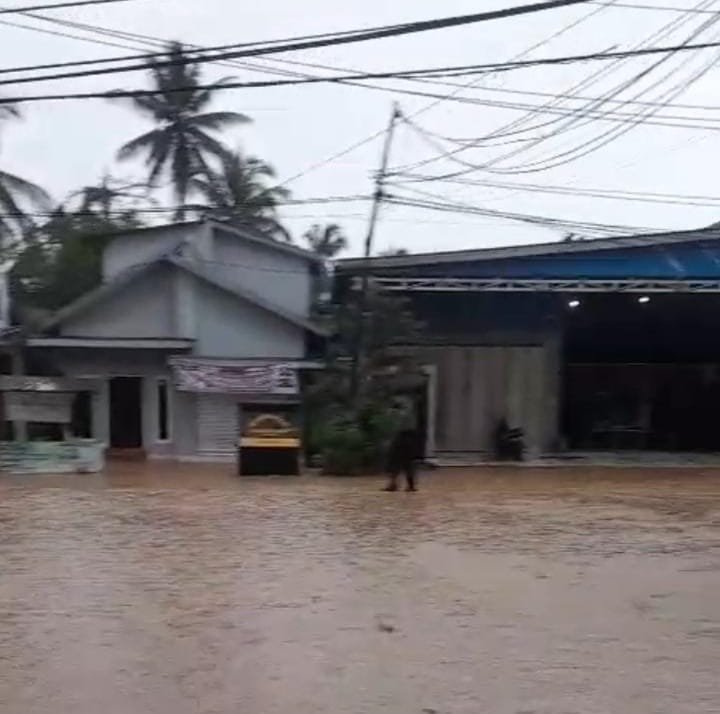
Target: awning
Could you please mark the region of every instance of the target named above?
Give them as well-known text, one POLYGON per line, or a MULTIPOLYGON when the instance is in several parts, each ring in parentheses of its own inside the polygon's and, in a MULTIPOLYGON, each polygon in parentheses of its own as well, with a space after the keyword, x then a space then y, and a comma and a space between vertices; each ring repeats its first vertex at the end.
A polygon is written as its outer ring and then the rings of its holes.
POLYGON ((234 364, 225 361, 221 364, 213 364, 205 360, 196 360, 180 358, 175 358, 170 361, 173 370, 176 388, 181 391, 228 394, 282 396, 296 396, 299 392, 299 384, 296 365, 289 363, 244 364, 240 363, 234 364))

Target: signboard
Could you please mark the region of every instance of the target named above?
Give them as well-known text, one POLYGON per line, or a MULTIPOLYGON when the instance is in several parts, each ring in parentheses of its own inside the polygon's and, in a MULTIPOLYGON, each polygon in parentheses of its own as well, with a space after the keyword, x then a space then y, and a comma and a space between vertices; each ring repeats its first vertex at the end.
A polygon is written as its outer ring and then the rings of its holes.
POLYGON ((260 414, 248 422, 243 432, 241 443, 241 448, 285 448, 298 449, 301 445, 298 431, 289 421, 279 414, 260 414))
POLYGON ((100 381, 95 379, 62 377, 42 376, 10 375, 1 375, 0 380, 0 391, 68 392, 92 391, 98 389, 100 385, 100 381))
POLYGON ((215 365, 200 361, 177 359, 172 362, 175 379, 175 385, 178 390, 203 393, 244 394, 285 396, 296 396, 299 391, 298 379, 296 369, 291 365, 281 363, 258 365, 215 365))
POLYGON ((64 473, 93 473, 101 471, 104 466, 104 446, 99 442, 90 439, 77 442, 0 442, 0 471, 18 474, 49 473, 55 474, 64 473))
POLYGON ((55 392, 6 392, 4 395, 5 419, 9 421, 64 424, 69 424, 72 420, 72 402, 75 394, 55 392))
POLYGON ((262 475, 297 475, 300 470, 301 441, 299 429, 293 424, 293 415, 290 411, 258 412, 251 408, 242 410, 245 421, 241 439, 238 468, 240 474, 245 476, 262 475))

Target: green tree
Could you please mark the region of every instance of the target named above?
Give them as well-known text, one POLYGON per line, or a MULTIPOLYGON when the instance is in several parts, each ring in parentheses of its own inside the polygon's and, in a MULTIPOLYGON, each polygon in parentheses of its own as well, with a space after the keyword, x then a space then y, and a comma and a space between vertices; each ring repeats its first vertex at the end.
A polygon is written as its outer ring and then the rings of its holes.
POLYGON ((78 213, 95 213, 108 222, 112 222, 113 216, 127 212, 134 213, 132 208, 117 206, 122 201, 130 201, 133 205, 139 201, 148 200, 147 189, 147 184, 142 183, 121 181, 106 173, 97 185, 89 185, 71 194, 71 198, 80 198, 78 213))
POLYGON ((393 397, 400 393, 414 390, 424 383, 425 377, 408 347, 418 343, 419 327, 408 300, 370 289, 364 301, 356 290, 343 295, 336 305, 330 320, 334 333, 329 345, 326 369, 316 377, 315 382, 307 391, 307 407, 310 425, 309 450, 320 453, 325 471, 336 474, 355 473, 374 470, 382 464, 387 444, 393 433, 398 415, 393 397), (352 392, 352 369, 360 336, 362 340, 362 358, 359 363, 359 395, 355 397, 352 392))
POLYGON ((319 255, 327 259, 332 259, 347 248, 348 244, 347 238, 342 229, 338 224, 333 223, 323 226, 319 224, 315 224, 303 235, 310 249, 319 255))
POLYGON ((69 212, 59 205, 48 220, 26 232, 22 248, 18 253, 10 275, 10 290, 20 317, 39 311, 51 312, 57 310, 99 285, 101 281, 102 253, 112 234, 119 231, 135 229, 141 225, 132 210, 115 215, 109 220, 96 211, 69 212))
POLYGON ((132 107, 155 123, 156 127, 124 144, 118 152, 118 159, 123 160, 144 156, 148 171, 148 184, 153 187, 164 174, 169 177, 178 207, 175 217, 183 221, 187 210, 186 205, 191 189, 191 181, 195 176, 211 174, 210 158, 224 158, 227 148, 211 134, 234 125, 250 122, 250 118, 240 113, 225 111, 207 112, 214 95, 230 78, 225 78, 213 83, 208 87, 201 87, 201 71, 199 65, 187 63, 188 55, 180 42, 173 42, 168 47, 168 57, 171 64, 164 66, 148 63, 152 86, 156 94, 131 97, 129 101, 132 107))
POLYGON ((279 220, 277 214, 277 205, 290 194, 286 189, 266 185, 266 179, 274 179, 275 171, 269 164, 253 156, 244 156, 239 150, 222 156, 219 171, 208 171, 190 180, 190 190, 202 197, 206 205, 190 207, 196 211, 204 211, 215 218, 246 224, 281 240, 291 241, 291 236, 279 220))
POLYGON ((409 255, 409 251, 404 248, 397 248, 391 247, 379 253, 379 257, 389 257, 398 256, 409 255))
MULTIPOLYGON (((28 223, 28 218, 24 209, 24 204, 28 204, 34 207, 45 208, 49 205, 50 198, 44 190, 35 184, 8 172, 0 170, 0 224, 0 247, 5 248, 9 237, 26 227, 28 223)), ((3 121, 20 118, 19 111, 12 104, 0 105, 0 125, 3 121)))
POLYGON ((332 286, 332 267, 331 260, 347 247, 348 241, 341 227, 337 224, 332 223, 326 225, 314 224, 303 236, 309 248, 324 259, 316 274, 314 286, 314 307, 316 316, 321 316, 326 310, 331 296, 332 286))

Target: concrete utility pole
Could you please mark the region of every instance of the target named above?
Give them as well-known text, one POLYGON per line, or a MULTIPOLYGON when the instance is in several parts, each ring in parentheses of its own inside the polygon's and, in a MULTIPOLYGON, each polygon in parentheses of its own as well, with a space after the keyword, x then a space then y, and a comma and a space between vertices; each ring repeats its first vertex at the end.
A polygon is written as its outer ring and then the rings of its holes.
MULTIPOLYGON (((393 106, 389 123, 385 135, 381 158, 380 166, 375 178, 375 188, 364 249, 364 257, 369 258, 372 252, 374 236, 384 195, 384 187, 391 149, 397 121, 401 116, 401 111, 397 102, 393 106)), ((369 274, 364 270, 359 301, 359 318, 357 322, 357 329, 351 378, 351 396, 355 402, 359 394, 361 365, 364 351, 363 347, 364 337, 365 314, 367 303, 369 284, 369 274)))
POLYGON ((367 233, 365 242, 364 257, 369 258, 372 251, 372 247, 375 231, 380 209, 384 195, 384 186, 396 124, 401 115, 400 109, 398 104, 394 102, 391 116, 385 137, 381 159, 381 163, 375 179, 375 190, 373 196, 373 200, 367 233))

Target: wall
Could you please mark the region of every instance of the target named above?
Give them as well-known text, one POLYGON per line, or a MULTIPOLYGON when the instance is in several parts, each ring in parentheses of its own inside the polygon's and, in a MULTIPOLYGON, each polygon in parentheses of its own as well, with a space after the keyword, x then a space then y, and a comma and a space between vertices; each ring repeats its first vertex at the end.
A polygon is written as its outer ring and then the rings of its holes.
POLYGON ((64 336, 150 338, 185 336, 176 334, 175 301, 173 282, 173 272, 170 267, 161 265, 149 272, 140 276, 116 292, 85 310, 75 318, 70 318, 62 324, 60 333, 64 336))
POLYGON ((8 327, 10 324, 10 302, 8 286, 9 276, 9 272, 4 266, 0 266, 0 329, 8 327))
MULTIPOLYGON (((111 241, 104 251, 102 268, 103 280, 107 282, 130 267, 151 262, 168 253, 185 241, 190 241, 198 256, 208 259, 212 258, 211 232, 209 227, 200 223, 190 223, 126 233, 118 236, 111 241)), ((193 257, 191 249, 187 257, 193 257)))
POLYGON ((196 281, 195 287, 197 319, 197 341, 195 347, 196 354, 208 357, 243 358, 268 358, 295 359, 304 357, 305 342, 304 330, 266 311, 262 310, 202 281, 196 281))
POLYGON ((417 348, 416 353, 424 364, 435 365, 437 377, 436 390, 435 440, 437 452, 491 452, 493 447, 493 433, 500 419, 505 418, 510 426, 523 428, 529 457, 549 450, 557 437, 558 409, 559 350, 555 341, 549 341, 542 344, 519 346, 458 346, 417 348))
POLYGON ((309 260, 246 240, 241 237, 215 229, 214 234, 214 257, 213 269, 222 274, 223 279, 239 287, 247 289, 263 297, 268 301, 293 313, 307 317, 310 311, 312 283, 309 260))
POLYGON ((195 451, 194 423, 191 399, 189 406, 185 395, 176 394, 171 387, 170 400, 171 422, 172 426, 171 439, 168 443, 159 443, 157 439, 157 378, 166 378, 172 386, 172 376, 167 364, 168 353, 158 350, 56 349, 52 359, 64 375, 75 377, 95 377, 104 379, 101 389, 92 396, 93 437, 109 446, 110 425, 109 412, 109 378, 116 376, 137 376, 142 378, 142 426, 143 446, 149 456, 172 456, 176 452, 195 451))

